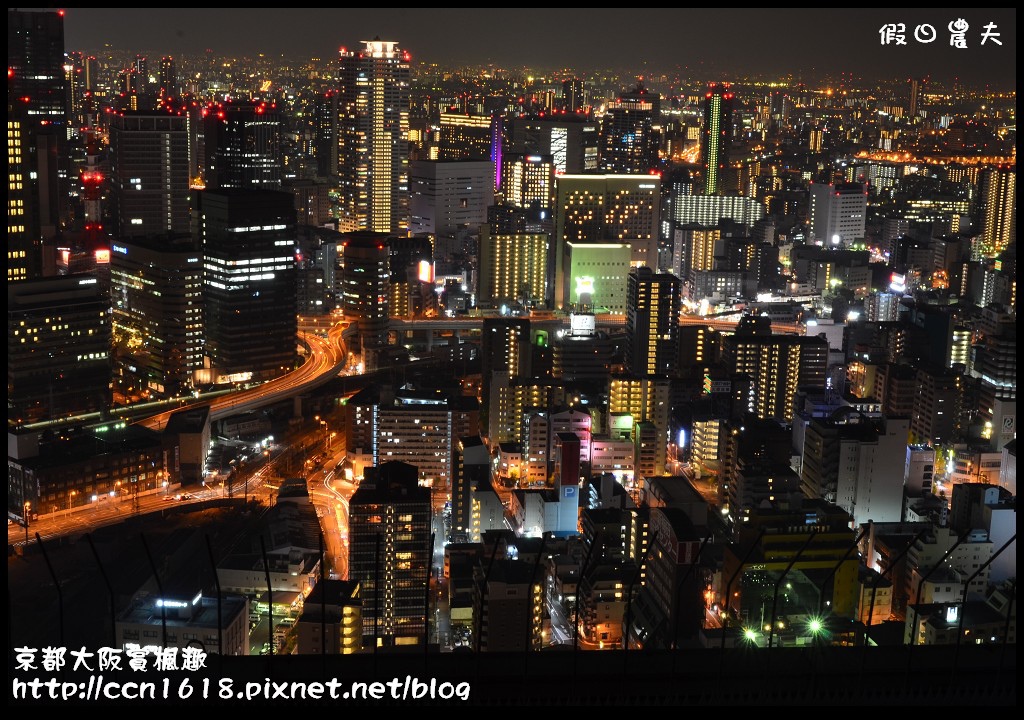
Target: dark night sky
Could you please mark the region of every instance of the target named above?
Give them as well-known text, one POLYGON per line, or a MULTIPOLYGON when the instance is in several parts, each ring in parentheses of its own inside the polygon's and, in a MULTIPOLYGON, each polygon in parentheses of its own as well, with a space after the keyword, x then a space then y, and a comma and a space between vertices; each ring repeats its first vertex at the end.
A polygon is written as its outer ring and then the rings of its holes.
POLYGON ((446 63, 492 62, 509 67, 623 68, 639 72, 670 69, 687 66, 696 79, 715 73, 725 77, 753 73, 833 74, 844 72, 874 80, 923 75, 945 82, 956 77, 969 84, 988 83, 998 90, 1016 88, 1016 11, 1012 9, 707 9, 572 9, 568 8, 426 9, 255 9, 195 8, 113 9, 71 8, 66 15, 66 48, 94 50, 109 42, 117 49, 170 55, 210 49, 219 54, 279 53, 299 59, 312 56, 331 57, 340 46, 353 47, 374 36, 396 40, 418 60, 446 63), (888 22, 907 23, 907 46, 881 46, 879 28, 888 22), (951 48, 947 24, 962 16, 969 24, 966 49, 951 48), (1004 45, 979 46, 982 26, 995 21, 1004 45), (929 23, 937 29, 937 39, 928 45, 915 42, 912 31, 919 23, 929 23))

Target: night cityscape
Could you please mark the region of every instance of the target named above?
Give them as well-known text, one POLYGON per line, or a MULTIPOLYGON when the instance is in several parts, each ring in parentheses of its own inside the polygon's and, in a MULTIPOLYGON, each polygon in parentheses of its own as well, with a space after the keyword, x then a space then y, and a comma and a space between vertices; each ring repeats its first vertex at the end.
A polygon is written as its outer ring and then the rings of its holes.
POLYGON ((1016 13, 1014 9, 374 9, 8 9, 8 705, 367 705, 1015 706, 1016 702, 1016 13))

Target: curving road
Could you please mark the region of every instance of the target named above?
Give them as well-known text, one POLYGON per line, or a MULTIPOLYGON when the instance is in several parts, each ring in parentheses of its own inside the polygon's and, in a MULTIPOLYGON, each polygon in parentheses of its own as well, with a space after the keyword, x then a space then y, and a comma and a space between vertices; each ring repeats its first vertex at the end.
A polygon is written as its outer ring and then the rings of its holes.
POLYGON ((322 385, 338 374, 345 366, 347 354, 342 337, 343 323, 336 323, 330 329, 326 339, 312 332, 299 332, 298 337, 309 353, 304 363, 294 371, 250 389, 240 391, 211 400, 200 400, 140 420, 136 423, 157 431, 165 426, 171 416, 182 409, 209 406, 211 410, 211 422, 234 414, 247 412, 322 385))

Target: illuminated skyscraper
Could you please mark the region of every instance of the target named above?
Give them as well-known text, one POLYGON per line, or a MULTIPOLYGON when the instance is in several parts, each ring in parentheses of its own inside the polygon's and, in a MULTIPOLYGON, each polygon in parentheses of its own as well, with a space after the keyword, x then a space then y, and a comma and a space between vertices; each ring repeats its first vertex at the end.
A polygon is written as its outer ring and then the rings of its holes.
POLYGON ((9 279, 35 279, 52 267, 53 257, 44 257, 44 247, 50 251, 68 213, 66 134, 67 128, 67 103, 64 46, 64 11, 35 12, 8 10, 8 93, 9 199, 13 202, 22 201, 20 206, 9 205, 9 216, 18 208, 22 209, 21 220, 12 224, 17 230, 9 230, 8 253, 9 279))
POLYGON ((293 369, 296 358, 296 283, 295 270, 296 214, 293 195, 281 191, 224 189, 197 192, 193 210, 205 263, 204 286, 206 348, 215 381, 234 382, 272 379, 293 369))
POLYGON ((509 133, 511 138, 510 150, 516 154, 550 156, 557 174, 574 174, 598 172, 598 161, 600 137, 598 122, 576 114, 556 114, 514 117, 510 121, 509 133))
POLYGON ((229 103, 208 108, 205 117, 206 188, 276 189, 281 187, 282 158, 281 149, 282 117, 275 104, 259 103, 229 103))
POLYGON ((798 389, 825 390, 829 348, 827 341, 820 337, 801 337, 772 334, 770 320, 765 316, 748 316, 741 320, 734 334, 723 339, 722 359, 729 372, 746 374, 751 378, 752 390, 748 409, 762 419, 792 420, 794 413, 794 400, 798 389))
POLYGON ((530 216, 542 221, 550 218, 554 195, 555 165, 550 155, 536 155, 504 154, 502 174, 503 180, 501 194, 504 204, 517 208, 533 211, 530 216))
POLYGON ((339 80, 338 113, 338 174, 342 215, 341 229, 405 234, 409 227, 408 155, 410 55, 398 48, 397 42, 376 40, 364 41, 364 48, 356 51, 341 50, 339 80))
POLYGON ((646 266, 630 269, 627 286, 626 351, 625 359, 627 371, 637 376, 667 375, 672 372, 677 359, 678 347, 678 313, 680 297, 680 283, 678 278, 670 274, 658 274, 646 266))
POLYGON ((129 398, 144 392, 153 398, 177 396, 190 389, 193 372, 201 368, 203 363, 202 289, 203 267, 200 251, 189 235, 175 239, 162 235, 158 237, 136 238, 113 243, 111 255, 111 301, 114 344, 114 367, 115 387, 129 398))
POLYGON ((603 122, 599 164, 602 172, 622 174, 646 174, 655 169, 658 161, 658 136, 660 121, 660 97, 640 84, 634 90, 624 93, 609 106, 603 122))
POLYGON ((111 115, 109 122, 111 186, 118 237, 122 238, 168 234, 186 234, 190 232, 189 167, 187 117, 163 113, 129 113, 111 115))
POLYGON ((702 136, 701 159, 704 175, 704 194, 709 195, 719 194, 724 187, 723 176, 729 165, 730 147, 733 138, 732 115, 734 94, 731 92, 729 83, 711 83, 705 96, 704 111, 704 124, 702 136))
POLYGON ((176 96, 179 91, 177 70, 174 58, 169 56, 163 56, 160 61, 160 72, 158 80, 158 91, 163 94, 169 96, 176 96))
POLYGON ((588 244, 628 244, 631 248, 631 265, 657 267, 658 222, 660 207, 660 177, 647 175, 563 175, 556 178, 554 260, 557 279, 555 305, 560 308, 567 300, 560 290, 566 281, 563 273, 567 242, 578 246, 588 244))
POLYGON ((389 309, 389 291, 390 269, 387 241, 388 235, 383 233, 358 232, 347 234, 342 243, 341 257, 340 292, 345 319, 358 326, 359 351, 387 344, 389 309))
POLYGON ((349 579, 359 582, 362 594, 363 644, 369 647, 422 643, 427 610, 426 593, 431 563, 431 490, 419 486, 417 467, 404 462, 392 461, 365 469, 365 477, 350 501, 349 579))
POLYGON ((485 224, 481 227, 480 248, 480 264, 478 298, 479 303, 503 303, 520 302, 527 305, 532 302, 545 300, 547 293, 548 234, 538 233, 506 234, 493 232, 485 224))
POLYGON ((997 255, 1015 242, 1016 226, 1016 206, 1015 167, 988 168, 983 174, 981 180, 982 226, 982 241, 987 252, 997 255))

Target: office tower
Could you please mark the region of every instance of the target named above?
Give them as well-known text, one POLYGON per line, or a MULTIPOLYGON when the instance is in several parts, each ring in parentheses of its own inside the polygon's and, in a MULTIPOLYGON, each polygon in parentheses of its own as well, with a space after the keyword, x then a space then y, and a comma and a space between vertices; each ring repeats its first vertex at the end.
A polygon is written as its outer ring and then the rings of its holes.
MULTIPOLYGON (((608 414, 624 414, 630 416, 629 426, 635 443, 639 437, 637 426, 648 424, 653 431, 652 448, 649 471, 656 475, 664 472, 667 453, 670 401, 669 393, 670 383, 668 377, 649 377, 643 378, 613 375, 609 380, 608 401, 608 414)), ((646 475, 640 471, 638 456, 637 461, 637 475, 646 475)))
POLYGON ((55 241, 68 217, 69 206, 67 190, 67 100, 65 74, 63 11, 35 12, 8 10, 8 89, 9 201, 9 215, 18 208, 23 209, 22 219, 9 230, 8 257, 9 279, 35 279, 51 273, 54 262, 55 241), (13 206, 20 199, 23 205, 13 206))
POLYGON ((509 127, 510 143, 507 151, 515 154, 549 156, 557 174, 578 174, 599 172, 599 164, 600 124, 581 115, 552 114, 514 117, 510 120, 509 127))
POLYGON ((724 338, 722 358, 728 372, 747 374, 753 382, 749 410, 762 419, 774 418, 786 421, 793 419, 795 394, 800 388, 825 390, 825 371, 828 364, 828 342, 820 337, 802 337, 772 334, 770 320, 765 316, 748 316, 741 320, 734 334, 724 338))
POLYGON ((721 230, 717 228, 707 228, 694 227, 682 229, 681 234, 682 240, 689 250, 688 255, 689 259, 686 269, 688 274, 679 277, 686 279, 695 271, 709 271, 715 269, 716 250, 721 240, 721 230))
POLYGON ((208 107, 204 122, 205 139, 206 187, 212 189, 277 189, 281 186, 282 160, 282 115, 275 104, 262 102, 248 103, 230 103, 208 107))
POLYGON ((562 109, 567 112, 575 113, 584 109, 587 105, 585 84, 582 79, 572 78, 562 82, 562 109))
POLYGON ((174 58, 170 56, 161 56, 158 80, 158 90, 161 95, 174 97, 179 94, 178 74, 174 58))
POLYGON ((359 583, 362 595, 363 645, 368 647, 416 644, 424 640, 427 611, 426 594, 432 560, 430 490, 418 486, 417 468, 404 462, 393 461, 365 469, 365 477, 349 502, 349 580, 359 583))
POLYGON ((347 234, 341 244, 341 264, 339 292, 345 319, 349 322, 357 324, 359 340, 357 350, 361 352, 366 349, 386 345, 388 340, 389 294, 390 266, 387 243, 388 235, 383 233, 355 232, 347 234))
MULTIPOLYGON (((657 241, 659 236, 660 178, 652 176, 598 175, 563 175, 556 178, 554 260, 554 277, 564 280, 563 259, 566 243, 606 243, 629 244, 631 248, 631 264, 657 267, 657 241)), ((566 301, 564 296, 556 293, 556 306, 561 307, 566 301)))
MULTIPOLYGON (((488 420, 488 439, 492 446, 496 443, 521 442, 524 431, 524 420, 528 415, 527 411, 531 408, 546 408, 559 406, 565 404, 566 391, 562 381, 550 380, 514 378, 510 379, 507 374, 493 373, 491 389, 492 397, 497 396, 497 410, 489 413, 488 420)), ((494 408, 494 400, 489 404, 494 408)))
POLYGON ((11 417, 18 424, 59 418, 72 414, 104 410, 110 403, 110 339, 109 300, 94 275, 82 275, 8 283, 8 401, 11 417))
POLYGON ((154 398, 181 396, 191 388, 193 373, 203 366, 203 343, 202 300, 203 266, 199 249, 190 235, 176 237, 142 237, 115 242, 111 249, 111 296, 115 390, 126 398, 142 396, 154 398))
POLYGON ((190 228, 189 185, 189 158, 187 118, 163 113, 125 113, 112 115, 109 119, 111 183, 111 193, 117 225, 117 237, 122 238, 188 233, 190 228))
POLYGON ((477 294, 478 303, 494 305, 520 303, 525 307, 544 302, 548 298, 547 271, 549 238, 547 234, 534 233, 510 234, 492 232, 488 225, 482 225, 480 232, 480 264, 477 294))
POLYGON ((402 233, 408 229, 408 154, 410 55, 399 49, 397 42, 376 40, 364 41, 362 50, 340 52, 338 111, 338 167, 342 230, 366 230, 375 232, 402 233))
POLYGON ((473 500, 474 490, 478 485, 490 485, 491 460, 489 450, 480 435, 459 438, 453 448, 451 495, 452 510, 451 515, 451 542, 471 542, 473 519, 473 500))
POLYGON ((730 157, 730 148, 733 137, 732 116, 734 95, 731 91, 728 83, 709 83, 708 91, 705 96, 703 129, 701 139, 701 162, 704 175, 704 195, 716 195, 723 191, 727 185, 725 176, 728 172, 730 157))
POLYGON ((660 96, 639 84, 633 90, 622 94, 609 105, 602 124, 599 166, 602 172, 610 174, 646 174, 657 168, 660 124, 660 96))
POLYGON ((904 476, 910 419, 906 417, 866 417, 851 408, 843 417, 813 417, 805 430, 801 466, 801 483, 804 495, 809 498, 819 498, 839 506, 852 516, 855 524, 897 521, 902 520, 904 476))
MULTIPOLYGON (((818 499, 806 499, 794 507, 777 506, 756 509, 739 528, 737 541, 726 546, 722 572, 725 577, 735 578, 729 597, 716 597, 717 601, 737 617, 747 617, 750 641, 762 647, 766 647, 770 636, 773 647, 783 644, 777 621, 783 616, 817 616, 823 606, 832 615, 848 619, 856 618, 859 558, 856 552, 849 552, 855 544, 855 532, 850 526, 850 516, 844 509, 818 499), (784 578, 786 600, 776 602, 774 589, 784 578), (780 617, 771 617, 773 607, 780 617), (759 622, 764 608, 764 623, 759 622), (829 568, 824 574, 820 568, 829 568)), ((806 627, 782 622, 787 636, 811 634, 806 627)))
POLYGON ((238 382, 269 380, 293 369, 296 359, 296 297, 295 256, 296 234, 294 201, 289 193, 270 190, 221 189, 200 191, 194 195, 194 223, 202 246, 205 268, 203 292, 206 334, 206 352, 215 382, 238 382))
POLYGON ((867 194, 865 186, 859 183, 848 183, 830 184, 816 183, 811 186, 809 217, 811 229, 811 239, 831 247, 851 244, 865 237, 867 194))
POLYGON ((54 125, 64 131, 67 121, 67 99, 65 81, 64 11, 49 11, 33 12, 8 9, 8 84, 9 99, 16 98, 24 104, 30 120, 35 127, 54 125))
POLYGON ((997 255, 1015 242, 1016 206, 1015 167, 998 167, 986 169, 982 175, 980 185, 980 196, 982 243, 986 253, 997 255))
POLYGON ((614 314, 625 314, 627 309, 627 282, 632 254, 631 244, 625 243, 592 243, 571 241, 565 243, 562 264, 562 281, 556 288, 556 307, 583 313, 614 314))
POLYGON ((450 161, 417 160, 409 162, 409 232, 414 233, 431 233, 440 236, 454 237, 458 232, 473 229, 487 221, 487 208, 494 203, 494 188, 493 165, 487 160, 464 160, 450 161))
POLYGON ((502 559, 496 562, 476 565, 473 574, 473 617, 476 648, 481 652, 521 652, 540 649, 543 645, 543 618, 545 606, 544 573, 535 563, 524 560, 502 559))
POLYGON ((502 176, 501 199, 504 204, 512 207, 530 211, 529 218, 536 221, 550 220, 554 201, 555 175, 555 166, 551 156, 542 154, 528 155, 505 153, 502 160, 502 176))
POLYGON ((667 375, 674 371, 678 350, 678 315, 680 304, 680 281, 675 275, 656 273, 648 267, 630 269, 627 285, 627 305, 625 362, 627 372, 637 376, 667 375))
POLYGON ((334 91, 329 91, 317 97, 314 107, 314 151, 317 163, 317 175, 322 178, 334 177, 338 172, 338 157, 339 147, 337 134, 338 130, 338 93, 334 91))
POLYGON ((454 112, 441 112, 439 120, 440 128, 438 159, 443 161, 462 160, 492 160, 492 139, 494 122, 490 115, 476 115, 454 112))

